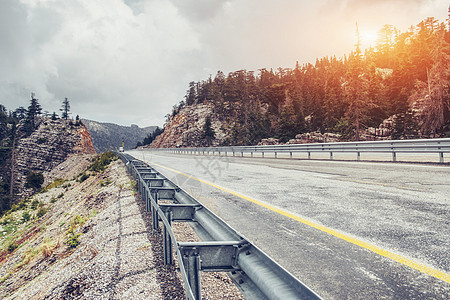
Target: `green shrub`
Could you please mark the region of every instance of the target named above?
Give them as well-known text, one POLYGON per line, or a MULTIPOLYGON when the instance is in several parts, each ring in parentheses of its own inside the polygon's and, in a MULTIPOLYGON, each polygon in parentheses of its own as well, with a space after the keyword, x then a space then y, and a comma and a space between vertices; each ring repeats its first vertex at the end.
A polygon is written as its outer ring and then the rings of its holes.
POLYGON ((13 204, 11 207, 10 212, 14 212, 18 210, 19 210, 19 206, 17 204, 13 204))
POLYGON ((7 225, 13 222, 14 220, 13 216, 11 214, 7 214, 5 215, 4 215, 0 223, 2 225, 7 225))
POLYGON ((29 212, 28 211, 24 211, 22 214, 22 223, 29 221, 31 218, 31 216, 29 212))
POLYGON ((50 201, 50 203, 54 203, 58 200, 57 199, 56 197, 52 197, 50 201))
POLYGON ((90 175, 86 173, 82 173, 80 177, 77 181, 81 183, 83 182, 90 177, 90 175))
POLYGON ((67 180, 65 180, 61 178, 56 178, 52 183, 48 184, 45 188, 46 191, 53 188, 57 187, 64 183, 67 180))
POLYGON ((110 163, 118 158, 115 154, 110 151, 108 151, 103 153, 95 159, 94 160, 92 164, 88 167, 88 169, 94 172, 103 172, 110 163))
POLYGON ((14 251, 18 246, 16 242, 14 241, 10 243, 9 242, 7 249, 8 252, 10 253, 14 251))
POLYGON ((36 191, 37 190, 41 187, 44 181, 44 177, 43 177, 42 173, 37 172, 29 171, 26 177, 26 180, 25 187, 30 188, 31 188, 36 191))
POLYGON ((23 200, 21 201, 17 204, 18 210, 21 210, 27 208, 27 201, 23 200))
POLYGON ((81 237, 81 233, 75 233, 73 228, 69 230, 66 236, 66 243, 69 248, 73 248, 77 247, 80 241, 79 240, 80 235, 81 237))
MULTIPOLYGON (((75 231, 78 227, 83 225, 88 219, 89 218, 79 215, 75 215, 70 222, 70 226, 66 233, 66 243, 69 248, 75 248, 79 243, 79 238, 81 235, 81 233, 76 233, 75 231)), ((59 225, 62 226, 63 224, 59 225)))
POLYGON ((39 201, 36 199, 32 201, 31 204, 30 208, 34 210, 35 209, 36 209, 39 204, 39 201))
POLYGON ((39 209, 37 213, 36 212, 36 217, 39 218, 43 216, 47 211, 48 210, 42 207, 40 208, 39 209))
POLYGON ((59 199, 63 197, 64 195, 64 193, 60 193, 57 197, 59 199))
POLYGON ((112 183, 109 179, 109 178, 104 181, 101 181, 100 184, 101 187, 106 186, 112 183))
POLYGON ((79 225, 83 225, 85 222, 86 224, 86 222, 88 218, 86 217, 84 217, 80 215, 75 215, 71 221, 71 227, 75 227, 79 225))

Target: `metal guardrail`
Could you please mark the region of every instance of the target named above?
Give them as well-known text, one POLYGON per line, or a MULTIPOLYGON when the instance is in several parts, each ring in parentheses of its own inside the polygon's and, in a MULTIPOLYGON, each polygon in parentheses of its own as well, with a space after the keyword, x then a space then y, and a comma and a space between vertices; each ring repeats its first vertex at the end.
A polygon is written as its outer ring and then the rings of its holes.
POLYGON ((229 272, 230 277, 248 299, 321 299, 318 295, 292 275, 218 217, 188 194, 165 177, 147 164, 127 154, 118 153, 137 183, 139 193, 146 204, 146 210, 152 214, 152 228, 157 231, 161 220, 163 224, 163 238, 164 264, 173 265, 173 246, 177 255, 179 267, 183 281, 187 299, 201 299, 200 272, 204 271, 229 272), (189 222, 197 234, 203 242, 177 242, 171 224, 176 221, 183 222, 189 222), (160 200, 168 200, 163 204, 160 200))
POLYGON ((290 153, 290 159, 295 152, 308 153, 308 159, 311 159, 311 153, 330 153, 330 159, 333 159, 333 153, 338 152, 352 152, 357 154, 356 158, 359 162, 362 153, 392 153, 392 161, 397 162, 397 153, 435 153, 439 155, 439 162, 444 164, 444 153, 450 153, 450 138, 439 138, 437 139, 394 140, 380 141, 350 142, 328 143, 295 144, 287 145, 259 146, 240 146, 218 147, 175 148, 151 149, 153 151, 161 151, 177 153, 187 153, 208 154, 222 153, 226 156, 231 152, 234 157, 236 153, 240 153, 242 157, 246 153, 254 154, 259 153, 264 157, 264 153, 274 153, 276 158, 278 153, 290 153))

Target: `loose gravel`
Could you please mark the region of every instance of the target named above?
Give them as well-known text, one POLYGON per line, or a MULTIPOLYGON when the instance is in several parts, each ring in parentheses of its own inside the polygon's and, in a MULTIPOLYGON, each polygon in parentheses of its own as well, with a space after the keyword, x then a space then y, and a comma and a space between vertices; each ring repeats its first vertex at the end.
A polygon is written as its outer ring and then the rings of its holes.
MULTIPOLYGON (((46 216, 43 236, 38 233, 28 244, 39 245, 45 238, 59 241, 51 256, 38 256, 30 262, 12 273, 4 282, 0 283, 0 298, 9 299, 186 299, 180 274, 177 270, 177 266, 163 266, 162 229, 152 230, 150 214, 145 211, 145 205, 136 194, 125 167, 120 161, 115 161, 104 174, 100 174, 81 183, 72 182, 72 186, 65 191, 64 198, 58 201, 46 216), (79 245, 73 250, 68 249, 61 241, 62 218, 67 215, 66 219, 75 214, 84 214, 93 209, 97 212, 76 232, 81 233, 79 245), (100 183, 110 179, 111 184, 101 187, 100 183)), ((244 299, 240 292, 225 273, 202 273, 202 295, 204 299, 244 299)), ((178 241, 195 241, 199 239, 187 223, 174 223, 174 228, 178 241)), ((1 277, 12 269, 13 265, 20 261, 25 250, 17 250, 0 267, 1 277)))

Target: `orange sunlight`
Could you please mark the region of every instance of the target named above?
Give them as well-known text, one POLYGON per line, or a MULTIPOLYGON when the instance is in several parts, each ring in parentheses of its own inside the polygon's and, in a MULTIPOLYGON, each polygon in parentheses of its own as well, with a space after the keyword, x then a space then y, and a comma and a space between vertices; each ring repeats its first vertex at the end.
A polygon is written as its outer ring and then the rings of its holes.
POLYGON ((364 49, 376 46, 378 38, 378 35, 376 31, 372 30, 361 30, 360 32, 360 36, 361 48, 364 49))

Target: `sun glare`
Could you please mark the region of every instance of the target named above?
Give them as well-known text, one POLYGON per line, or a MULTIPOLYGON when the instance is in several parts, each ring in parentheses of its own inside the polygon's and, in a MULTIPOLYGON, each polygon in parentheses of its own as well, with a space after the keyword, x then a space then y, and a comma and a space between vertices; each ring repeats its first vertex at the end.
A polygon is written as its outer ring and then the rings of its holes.
POLYGON ((373 47, 375 47, 377 42, 378 37, 377 32, 373 31, 362 31, 364 32, 360 32, 360 36, 361 46, 363 49, 373 47))

